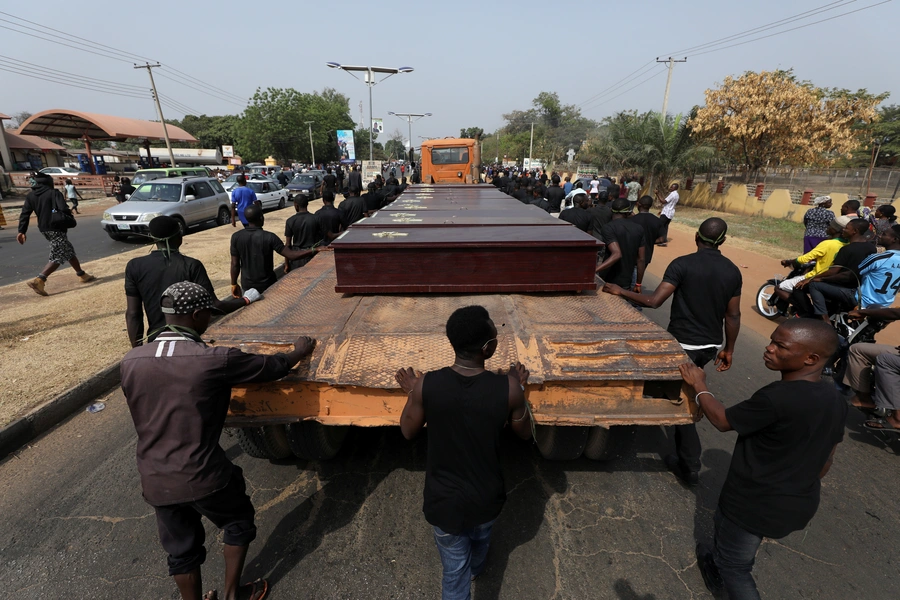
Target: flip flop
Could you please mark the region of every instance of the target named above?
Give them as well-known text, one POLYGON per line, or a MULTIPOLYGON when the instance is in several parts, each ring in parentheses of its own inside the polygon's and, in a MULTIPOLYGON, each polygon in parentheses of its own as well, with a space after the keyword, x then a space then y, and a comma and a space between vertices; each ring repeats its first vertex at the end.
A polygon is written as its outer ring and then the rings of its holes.
POLYGON ((891 425, 884 419, 866 421, 863 426, 868 430, 886 433, 900 434, 900 428, 896 428, 891 425))
POLYGON ((217 590, 210 590, 210 591, 205 594, 204 593, 203 600, 218 600, 217 590))
POLYGON ((238 595, 242 600, 245 598, 248 600, 263 600, 267 597, 269 589, 268 582, 262 578, 257 580, 240 586, 238 595))

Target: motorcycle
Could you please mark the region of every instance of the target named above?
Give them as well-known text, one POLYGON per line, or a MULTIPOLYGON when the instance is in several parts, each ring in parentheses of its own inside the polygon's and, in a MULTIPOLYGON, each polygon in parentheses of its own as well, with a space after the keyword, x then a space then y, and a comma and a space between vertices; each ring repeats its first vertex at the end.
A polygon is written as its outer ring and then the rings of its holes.
POLYGON ((812 269, 815 263, 804 264, 794 268, 785 276, 777 275, 771 279, 767 280, 758 290, 756 301, 757 310, 764 316, 769 319, 775 319, 781 317, 796 317, 796 311, 793 311, 789 301, 779 298, 774 292, 783 281, 805 274, 812 269))

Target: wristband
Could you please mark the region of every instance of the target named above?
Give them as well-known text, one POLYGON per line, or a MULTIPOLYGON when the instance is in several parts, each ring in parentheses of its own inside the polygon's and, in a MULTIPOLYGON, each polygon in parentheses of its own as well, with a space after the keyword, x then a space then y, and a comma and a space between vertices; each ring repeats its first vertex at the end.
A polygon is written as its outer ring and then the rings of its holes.
POLYGON ((634 287, 634 291, 639 292, 641 291, 641 287, 642 287, 640 283, 636 283, 634 287))
POLYGON ((712 392, 708 391, 701 391, 696 394, 694 400, 698 407, 699 405, 700 407, 699 396, 703 394, 707 394, 713 396, 713 398, 715 398, 714 394, 712 392))

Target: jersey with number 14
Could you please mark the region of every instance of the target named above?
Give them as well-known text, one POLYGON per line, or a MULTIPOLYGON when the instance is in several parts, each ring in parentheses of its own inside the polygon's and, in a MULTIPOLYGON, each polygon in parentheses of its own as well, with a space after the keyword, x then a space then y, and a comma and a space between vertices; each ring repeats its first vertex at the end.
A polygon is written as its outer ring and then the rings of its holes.
POLYGON ((860 288, 861 302, 861 308, 888 307, 893 303, 896 295, 900 289, 900 250, 891 250, 871 255, 860 262, 859 271, 862 278, 862 284, 860 288))

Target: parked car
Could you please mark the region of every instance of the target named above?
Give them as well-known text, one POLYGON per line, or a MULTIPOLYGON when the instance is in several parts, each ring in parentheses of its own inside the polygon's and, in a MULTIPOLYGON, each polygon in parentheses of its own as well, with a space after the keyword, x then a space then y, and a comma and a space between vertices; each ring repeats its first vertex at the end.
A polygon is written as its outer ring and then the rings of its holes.
POLYGON ((71 177, 83 174, 79 170, 69 167, 48 167, 40 170, 39 173, 44 174, 48 174, 54 177, 71 177))
POLYGON ((211 173, 204 167, 175 167, 173 168, 160 168, 142 169, 137 171, 131 181, 131 184, 136 187, 143 183, 162 178, 177 177, 208 177, 211 173))
MULTIPOLYGON (((270 179, 255 179, 247 182, 247 187, 254 191, 264 210, 274 208, 280 209, 285 207, 290 199, 290 193, 286 188, 282 188, 278 182, 270 179)), ((233 187, 228 190, 229 202, 232 192, 237 188, 233 187)))
POLYGON ((324 176, 320 170, 315 172, 299 173, 292 179, 287 188, 292 195, 302 195, 307 197, 312 201, 320 196, 320 191, 324 176))
POLYGON ((101 226, 113 240, 121 241, 130 235, 149 235, 149 222, 158 215, 174 216, 179 222, 183 234, 207 222, 215 222, 220 225, 231 223, 230 198, 218 181, 211 177, 171 177, 157 179, 139 185, 127 201, 112 207, 102 214, 101 226))
POLYGON ((239 176, 243 175, 243 173, 236 173, 227 177, 222 183, 223 187, 226 191, 230 191, 233 187, 237 185, 237 180, 239 176))

